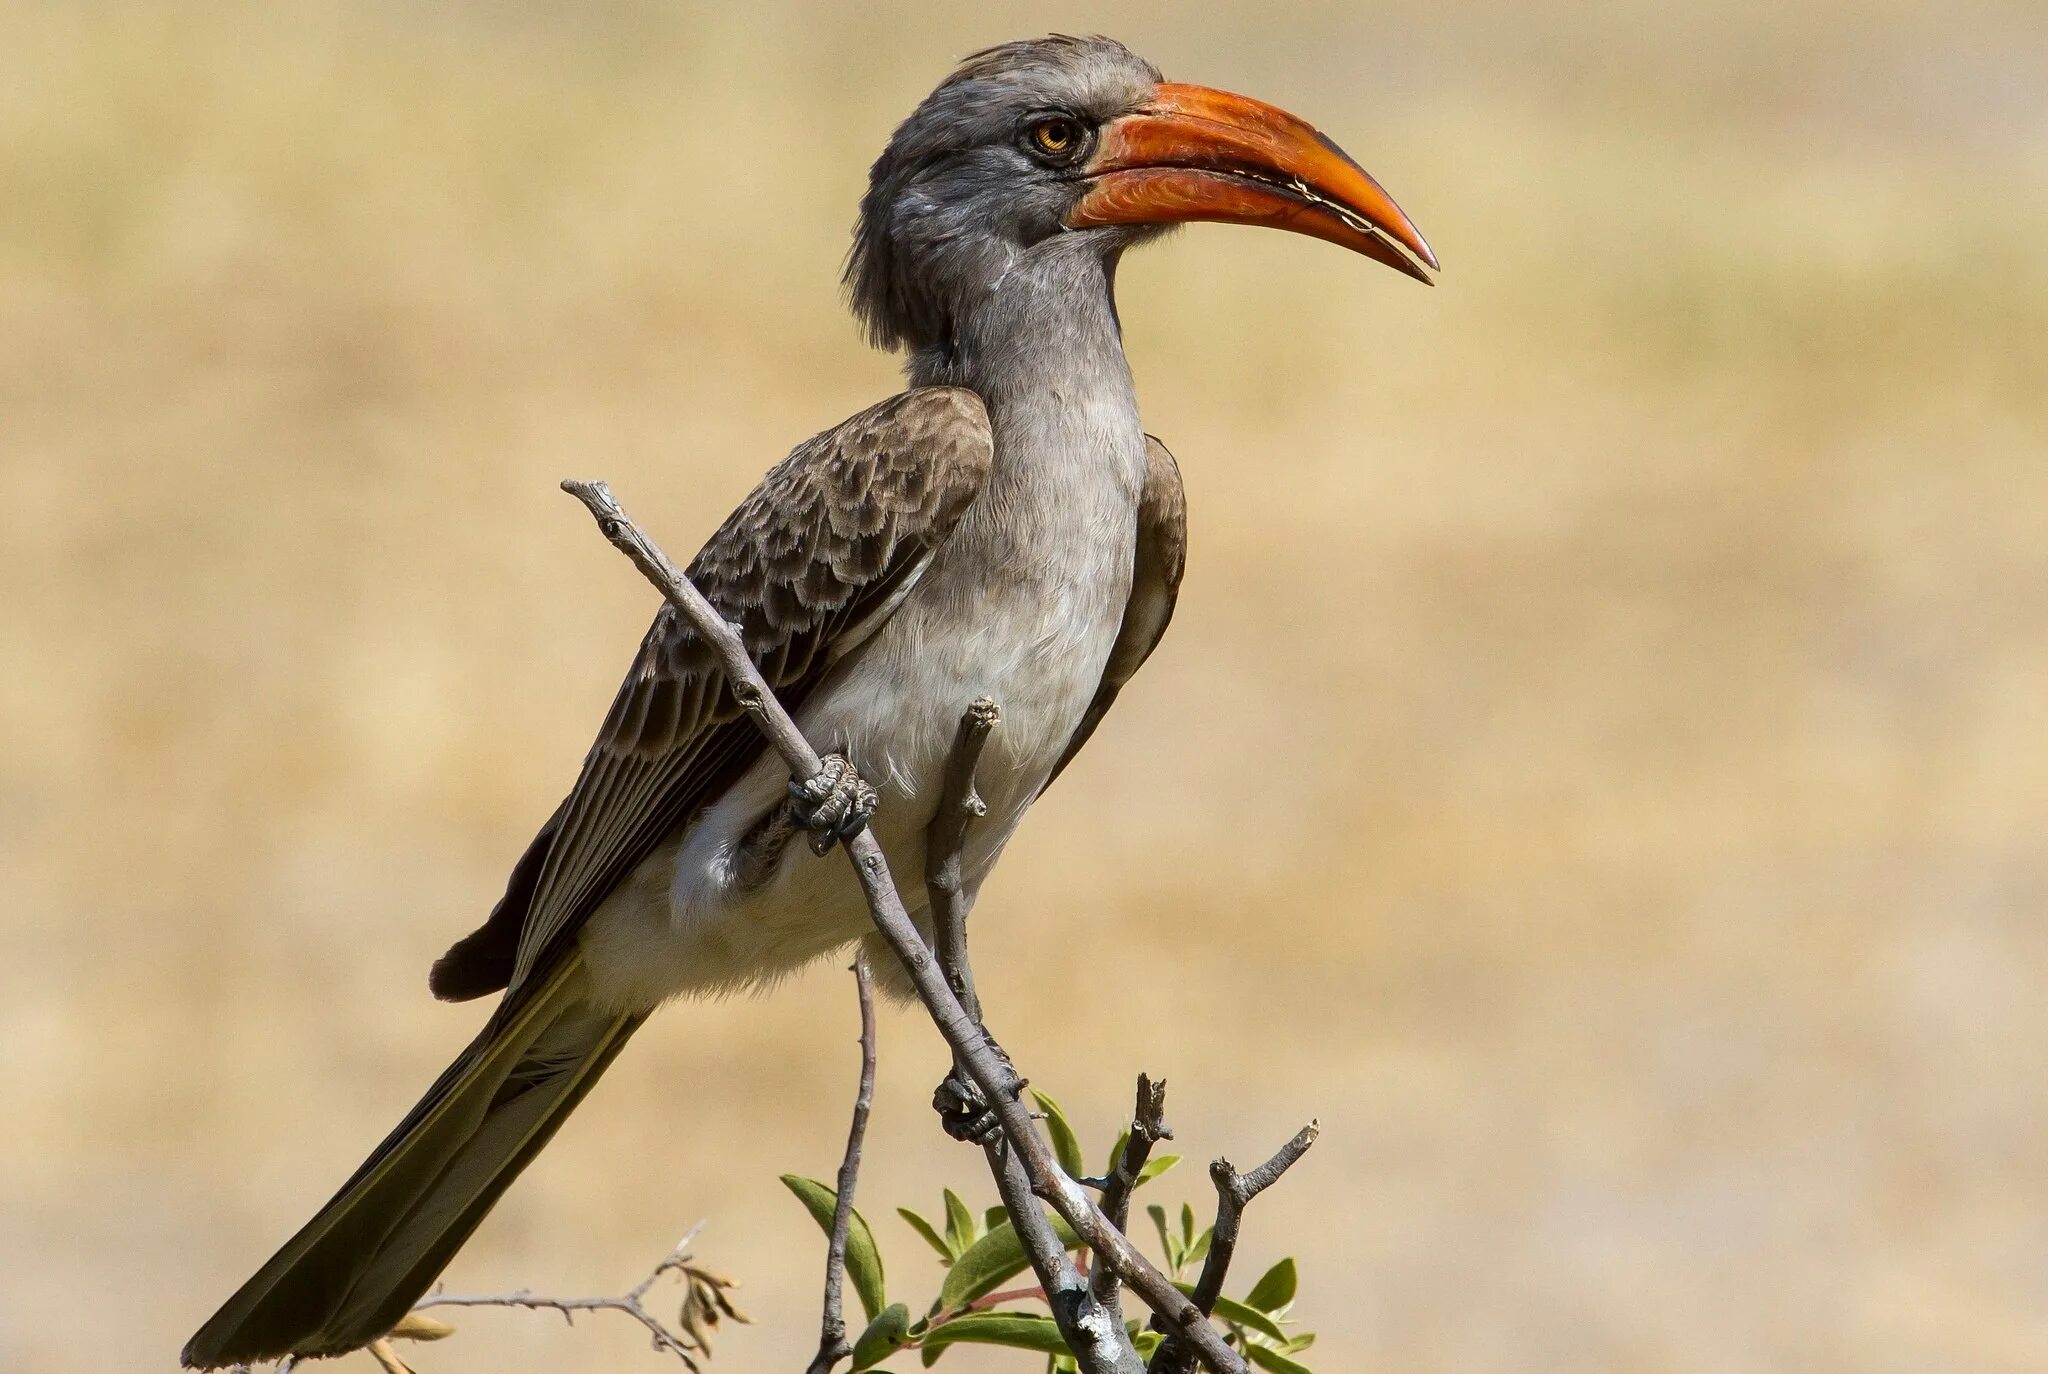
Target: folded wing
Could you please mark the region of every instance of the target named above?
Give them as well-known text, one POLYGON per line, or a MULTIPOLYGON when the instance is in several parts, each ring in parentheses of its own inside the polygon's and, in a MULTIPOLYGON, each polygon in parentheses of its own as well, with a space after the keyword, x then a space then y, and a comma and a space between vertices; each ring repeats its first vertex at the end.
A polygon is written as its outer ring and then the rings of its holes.
MULTIPOLYGON (((980 397, 962 388, 920 388, 895 397, 802 444, 774 469, 715 533, 687 569, 691 580, 742 633, 754 659, 786 705, 795 710, 831 664, 857 646, 931 562, 932 555, 983 487, 992 456, 992 436, 980 397)), ((499 1016, 511 1015, 527 986, 570 946, 580 924, 654 848, 718 797, 762 753, 763 739, 742 713, 710 650, 671 606, 656 617, 569 795, 532 844, 488 921, 437 961, 431 979, 436 995, 461 1000, 510 986, 499 1016)))

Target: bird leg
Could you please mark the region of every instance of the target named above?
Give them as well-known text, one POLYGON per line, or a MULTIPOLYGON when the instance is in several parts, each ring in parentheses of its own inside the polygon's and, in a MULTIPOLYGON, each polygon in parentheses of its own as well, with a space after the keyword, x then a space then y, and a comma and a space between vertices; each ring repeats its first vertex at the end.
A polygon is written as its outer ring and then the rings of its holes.
POLYGON ((837 843, 853 838, 866 827, 879 802, 878 792, 861 778, 847 758, 837 753, 823 756, 821 770, 806 781, 790 781, 788 811, 794 824, 809 833, 809 844, 815 855, 824 855, 837 843))
MULTIPOLYGON (((987 1146, 1002 1135, 999 1119, 980 1087, 956 1065, 933 1091, 933 1106, 939 1115, 943 1129, 955 1140, 987 1146)), ((1008 1093, 1014 1098, 1022 1094, 1027 1082, 1016 1075, 1007 1054, 983 1032, 988 1045, 1009 1073, 1008 1093)))

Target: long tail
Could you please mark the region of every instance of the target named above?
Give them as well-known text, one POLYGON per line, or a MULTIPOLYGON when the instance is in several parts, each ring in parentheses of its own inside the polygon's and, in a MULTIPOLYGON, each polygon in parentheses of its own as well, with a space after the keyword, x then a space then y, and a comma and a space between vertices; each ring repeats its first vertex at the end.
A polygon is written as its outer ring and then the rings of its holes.
POLYGON ((280 1357, 335 1355, 363 1346, 385 1334, 422 1295, 502 1194, 592 1086, 644 1017, 603 1012, 588 1003, 579 959, 571 958, 515 1004, 507 1003, 340 1191, 191 1338, 180 1357, 188 1367, 208 1368, 280 1357))

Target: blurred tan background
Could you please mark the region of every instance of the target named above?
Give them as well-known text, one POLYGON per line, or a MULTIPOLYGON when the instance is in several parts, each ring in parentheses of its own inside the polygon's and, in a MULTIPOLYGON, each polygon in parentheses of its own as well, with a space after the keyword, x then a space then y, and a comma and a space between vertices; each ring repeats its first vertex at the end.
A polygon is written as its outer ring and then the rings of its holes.
MULTIPOLYGON (((1171 1078, 1183 1148, 1252 1159, 1318 1114, 1325 1143, 1250 1219, 1245 1270, 1295 1250, 1324 1372, 2021 1371, 2048 1365, 2048 80, 2040 5, 1757 0, 1687 7, 1510 3, 737 6, 624 3, 5 5, 0 35, 0 1367, 16 1371, 167 1369, 191 1327, 336 1185, 471 1032, 479 1011, 429 1001, 425 965, 490 905, 509 863, 567 785, 654 603, 555 481, 604 474, 673 549, 691 548, 783 450, 896 386, 842 313, 835 279, 866 165, 898 119, 966 50, 1048 28, 1112 31, 1180 77, 1246 90, 1308 114, 1384 180, 1443 255, 1434 292, 1307 239, 1203 226, 1127 263, 1121 296, 1148 421, 1182 459, 1194 555, 1175 632, 984 894, 979 961, 1000 1032, 1101 1145, 1142 1067, 1171 1078)), ((813 1340, 818 1237, 773 1176, 833 1167, 852 1085, 851 988, 827 967, 769 997, 662 1016, 453 1267, 457 1288, 618 1292, 699 1217, 702 1256, 742 1276, 757 1326, 727 1336, 716 1370, 792 1369, 813 1340)), ((891 1012, 866 1203, 904 1285, 936 1274, 891 1206, 986 1182, 927 1119, 936 1037, 913 1015, 891 1012)), ((662 1369, 627 1324, 502 1313, 419 1359, 431 1371, 662 1369)), ((1185 1165, 1160 1200, 1208 1193, 1185 1165)))

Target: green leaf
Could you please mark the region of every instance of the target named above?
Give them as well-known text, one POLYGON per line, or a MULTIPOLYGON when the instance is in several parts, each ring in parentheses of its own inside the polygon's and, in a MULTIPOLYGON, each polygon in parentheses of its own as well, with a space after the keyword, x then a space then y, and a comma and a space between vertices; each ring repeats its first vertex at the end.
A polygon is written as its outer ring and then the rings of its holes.
POLYGON ((898 1207, 898 1214, 936 1251, 943 1263, 950 1265, 955 1257, 953 1250, 930 1223, 919 1214, 906 1207, 898 1207))
POLYGON ((1213 1241, 1214 1226, 1206 1228, 1196 1237, 1195 1241, 1185 1254, 1185 1262, 1192 1264, 1206 1257, 1213 1241))
POLYGON ((1086 1165, 1078 1139, 1068 1120, 1056 1101, 1046 1094, 1033 1089, 1033 1096, 1040 1110, 1045 1113, 1047 1127, 1056 1156, 1062 1169, 1071 1177, 1079 1178, 1086 1173, 1086 1165))
POLYGON ((1157 1178, 1182 1161, 1183 1156, 1176 1154, 1166 1154, 1150 1158, 1139 1172, 1136 1187, 1157 1178))
POLYGON ((1111 1149, 1103 1173, 1105 1177, 1114 1175, 1117 1171, 1130 1135, 1130 1130, 1126 1127, 1118 1135, 1111 1149))
POLYGON ((1272 1374, 1312 1374, 1306 1367, 1269 1347, 1253 1344, 1248 1346, 1245 1352, 1253 1363, 1272 1374))
POLYGON ((890 1356, 905 1343, 909 1326, 909 1310, 902 1304, 893 1304, 881 1312, 861 1334, 854 1344, 852 1355, 852 1369, 867 1370, 890 1356))
POLYGON ((1272 1266, 1258 1281, 1244 1299, 1247 1305, 1270 1314, 1281 1314, 1294 1301, 1298 1288, 1298 1275, 1295 1260, 1288 1256, 1272 1266))
POLYGON ((964 1314, 934 1326, 924 1336, 923 1343, 926 1348, 964 1342, 1000 1345, 1055 1354, 1070 1353, 1052 1318, 1035 1313, 1000 1311, 983 1311, 964 1314))
POLYGON ((1147 1214, 1154 1223, 1161 1242, 1162 1249, 1170 1266, 1178 1267, 1176 1241, 1169 1230, 1166 1211, 1162 1206, 1154 1204, 1147 1207, 1147 1214))
POLYGON ((1195 1235, 1195 1217, 1191 1204, 1184 1203, 1181 1212, 1181 1238, 1184 1247, 1192 1246, 1195 1235))
POLYGON ((1218 1297, 1212 1315, 1226 1322, 1248 1329, 1277 1342, 1285 1343, 1288 1338, 1285 1332, 1271 1317, 1241 1302, 1225 1297, 1218 1297))
POLYGON ((956 1256, 977 1241, 978 1233, 974 1219, 964 1203, 954 1191, 947 1187, 944 1191, 944 1204, 947 1216, 947 1238, 956 1256))
MULTIPOLYGON (((1023 1243, 1011 1224, 1005 1220, 961 1254, 948 1271, 940 1293, 940 1308, 944 1311, 957 1310, 998 1289, 1006 1281, 1024 1269, 1028 1262, 1023 1243)), ((1048 1219, 1063 1245, 1070 1250, 1078 1248, 1082 1243, 1064 1220, 1048 1213, 1048 1219)))
MULTIPOLYGON (((866 1315, 872 1321, 882 1312, 886 1303, 883 1264, 877 1244, 869 1226, 856 1207, 852 1212, 848 1229, 845 1262, 846 1277, 854 1288, 866 1315)), ((786 1173, 780 1179, 805 1206, 829 1238, 833 1222, 837 1199, 835 1190, 818 1181, 786 1173)))
MULTIPOLYGON (((1211 1314, 1218 1319, 1251 1330, 1276 1342, 1284 1344, 1289 1339, 1285 1331, 1269 1316, 1233 1299, 1218 1297, 1211 1314)), ((1194 1284, 1175 1280, 1175 1287, 1185 1294, 1192 1296, 1194 1284)))

